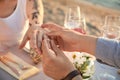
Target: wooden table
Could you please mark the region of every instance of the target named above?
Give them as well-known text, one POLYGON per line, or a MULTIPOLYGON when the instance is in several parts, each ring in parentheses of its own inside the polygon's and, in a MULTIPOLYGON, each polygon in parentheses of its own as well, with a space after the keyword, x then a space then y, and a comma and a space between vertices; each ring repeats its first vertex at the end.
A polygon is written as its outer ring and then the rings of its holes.
MULTIPOLYGON (((25 80, 54 80, 45 75, 42 69, 42 66, 40 62, 38 65, 33 64, 32 60, 31 59, 25 51, 23 50, 18 49, 18 47, 14 47, 9 50, 11 52, 25 61, 30 64, 34 66, 35 66, 40 69, 40 72, 37 74, 25 80)), ((113 80, 120 80, 120 76, 117 72, 118 69, 113 67, 111 67, 107 65, 98 63, 99 62, 95 61, 95 75, 94 73, 93 77, 99 76, 101 74, 105 74, 106 73, 113 76, 115 79, 113 80)), ((0 80, 18 80, 16 79, 3 70, 1 68, 0 71, 0 80)), ((67 54, 67 56, 70 56, 70 54, 67 54)))
MULTIPOLYGON (((17 49, 19 48, 15 46, 13 47, 8 51, 14 54, 22 59, 28 63, 40 69, 40 72, 37 74, 25 80, 52 80, 52 79, 45 75, 42 69, 42 66, 40 62, 38 65, 33 64, 32 60, 31 59, 28 55, 27 52, 26 52, 23 50, 17 49)), ((4 70, 0 69, 0 80, 18 80, 16 79, 6 72, 4 70)))
POLYGON ((93 80, 120 80, 120 74, 117 73, 118 70, 119 69, 111 66, 108 66, 108 65, 102 64, 96 61, 95 61, 95 74, 93 75, 94 78, 98 77, 97 79, 93 79, 93 80), (99 77, 101 77, 101 76, 106 76, 106 79, 105 78, 104 79, 100 78, 100 79, 98 79, 99 77), (111 78, 110 78, 111 77, 111 78), (111 79, 112 78, 112 79, 111 79))

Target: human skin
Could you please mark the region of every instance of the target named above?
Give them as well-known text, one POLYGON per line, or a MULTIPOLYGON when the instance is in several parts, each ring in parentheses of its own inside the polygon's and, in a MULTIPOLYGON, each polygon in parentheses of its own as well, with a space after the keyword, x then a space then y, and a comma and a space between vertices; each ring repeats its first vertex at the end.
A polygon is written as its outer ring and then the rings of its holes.
POLYGON ((59 48, 57 48, 57 47, 54 42, 54 41, 49 39, 46 37, 44 37, 44 39, 42 43, 42 63, 43 69, 46 75, 47 75, 56 80, 60 80, 64 78, 66 75, 74 70, 75 70, 75 68, 71 62, 69 60, 59 48))
POLYGON ((43 24, 42 27, 45 28, 49 29, 51 31, 47 33, 48 36, 54 38, 56 39, 54 39, 57 45, 59 45, 60 49, 64 50, 65 51, 80 51, 78 52, 82 51, 87 52, 93 55, 95 54, 96 47, 97 37, 86 35, 84 35, 80 33, 73 30, 70 30, 56 24, 52 23, 45 23, 47 24, 43 24), (56 41, 57 39, 57 43, 56 41))
MULTIPOLYGON (((43 14, 44 12, 43 7, 42 0, 25 0, 27 1, 26 6, 26 11, 27 17, 29 20, 29 26, 28 26, 29 28, 26 33, 24 37, 22 42, 21 43, 20 48, 23 48, 27 42, 28 41, 30 42, 30 46, 33 48, 34 48, 38 47, 36 43, 37 38, 36 35, 39 35, 39 32, 37 31, 40 26, 43 22, 43 14)), ((0 0, 0 13, 1 11, 0 16, 1 18, 5 18, 9 16, 15 11, 17 3, 18 0, 0 0)))
MULTIPOLYGON (((50 32, 46 33, 47 37, 48 35, 50 39, 54 40, 55 44, 54 45, 58 45, 58 47, 56 46, 55 49, 52 50, 56 52, 54 53, 57 53, 61 55, 64 55, 59 58, 61 59, 57 58, 61 56, 57 56, 54 58, 50 56, 49 57, 44 56, 43 63, 44 63, 45 60, 46 65, 43 64, 43 67, 45 73, 49 76, 55 79, 55 80, 59 80, 65 77, 65 74, 63 73, 67 72, 66 75, 72 71, 68 66, 67 62, 68 63, 72 63, 70 61, 65 59, 64 53, 61 51, 85 51, 92 54, 93 56, 95 53, 96 43, 97 39, 96 37, 84 35, 80 33, 73 30, 65 29, 65 28, 60 26, 56 24, 50 23, 46 23, 48 24, 44 24, 43 23, 42 28, 46 28, 50 30, 50 32), (63 67, 67 69, 67 71, 65 71, 64 72, 63 67), (63 60, 65 61, 61 63, 61 60, 63 60), (56 75, 59 74, 61 75, 56 75)), ((43 53, 44 54, 54 54, 49 51, 49 48, 46 48, 45 50, 45 46, 42 47, 43 53)), ((77 76, 76 76, 71 80, 82 80, 81 76, 79 75, 77 76)), ((43 45, 48 42, 42 41, 44 42, 43 45)), ((73 64, 69 64, 69 66, 71 65, 73 64)))
POLYGON ((41 31, 44 29, 40 29, 40 27, 43 22, 43 14, 44 12, 43 7, 42 0, 27 0, 27 14, 29 21, 29 28, 26 33, 19 47, 22 48, 25 46, 28 41, 29 41, 31 48, 33 48, 33 49, 37 51, 35 52, 39 52, 38 47, 40 47, 36 44, 40 44, 41 44, 41 41, 38 41, 38 43, 37 43, 37 39, 38 40, 42 40, 37 38, 42 38, 40 35, 40 32, 37 30, 41 30, 41 31), (39 34, 39 37, 38 36, 39 34))

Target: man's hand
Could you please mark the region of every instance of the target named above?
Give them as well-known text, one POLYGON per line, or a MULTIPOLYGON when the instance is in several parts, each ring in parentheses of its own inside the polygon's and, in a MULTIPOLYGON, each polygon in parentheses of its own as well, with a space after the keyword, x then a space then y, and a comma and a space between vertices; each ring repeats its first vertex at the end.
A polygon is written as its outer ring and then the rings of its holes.
POLYGON ((45 28, 49 29, 51 32, 47 33, 48 36, 54 39, 54 40, 57 45, 59 45, 60 49, 61 49, 65 51, 80 51, 79 48, 80 50, 79 46, 80 46, 79 42, 80 40, 79 39, 81 34, 80 33, 73 30, 69 30, 62 27, 58 25, 51 23, 47 23, 49 24, 43 24, 42 27, 45 28))
POLYGON ((55 41, 51 41, 47 38, 45 36, 42 44, 42 63, 43 69, 46 74, 47 75, 51 77, 56 80, 59 80, 63 78, 69 73, 74 70, 75 70, 74 66, 73 65, 64 54, 58 47, 57 49, 57 47, 54 42, 55 41))

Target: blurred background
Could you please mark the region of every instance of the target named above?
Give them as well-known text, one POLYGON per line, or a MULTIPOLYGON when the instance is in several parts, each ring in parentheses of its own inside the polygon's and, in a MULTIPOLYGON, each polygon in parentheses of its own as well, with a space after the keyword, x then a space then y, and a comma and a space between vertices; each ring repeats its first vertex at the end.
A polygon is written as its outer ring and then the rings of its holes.
POLYGON ((44 8, 44 23, 47 22, 53 22, 58 24, 64 26, 64 22, 65 14, 67 6, 76 5, 80 6, 81 13, 85 16, 86 21, 86 25, 88 34, 94 35, 97 36, 101 36, 101 31, 105 20, 105 16, 110 15, 120 15, 120 0, 43 0, 44 8))

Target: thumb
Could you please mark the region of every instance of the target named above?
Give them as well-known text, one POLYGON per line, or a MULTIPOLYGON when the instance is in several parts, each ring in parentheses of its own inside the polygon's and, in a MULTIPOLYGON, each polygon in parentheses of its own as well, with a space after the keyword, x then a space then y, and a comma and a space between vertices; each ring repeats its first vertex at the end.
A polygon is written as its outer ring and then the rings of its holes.
POLYGON ((57 47, 57 45, 53 42, 55 41, 51 40, 51 46, 53 50, 56 54, 56 55, 60 55, 64 53, 57 47))

